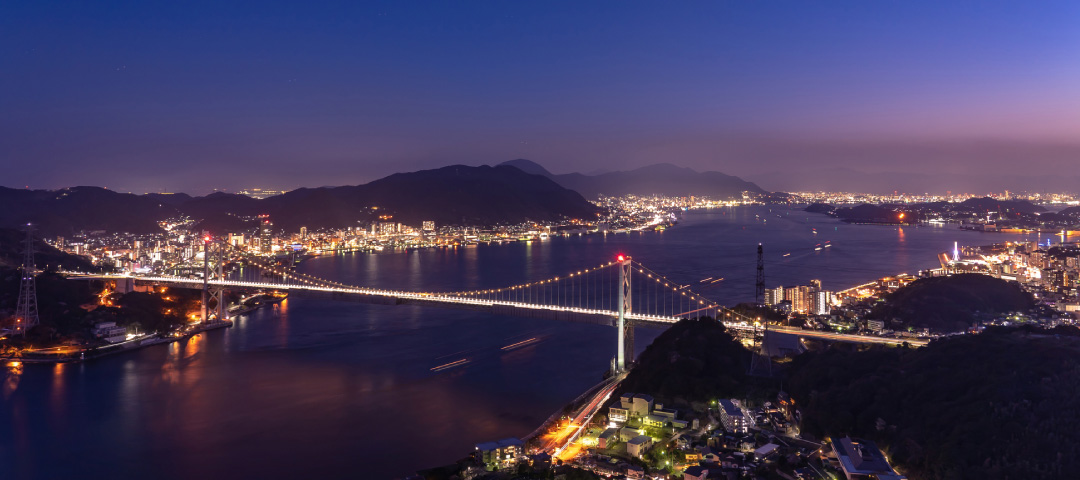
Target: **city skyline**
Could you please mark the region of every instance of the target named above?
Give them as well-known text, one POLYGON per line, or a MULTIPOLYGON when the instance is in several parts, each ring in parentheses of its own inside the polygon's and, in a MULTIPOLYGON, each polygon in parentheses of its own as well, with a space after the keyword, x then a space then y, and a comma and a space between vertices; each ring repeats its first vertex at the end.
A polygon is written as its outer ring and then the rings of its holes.
POLYGON ((358 478, 407 480, 816 479, 1068 479, 1080 460, 1080 210, 1080 2, 693 0, 689 2, 330 1, 148 2, 0 2, 0 404, 0 477, 114 479, 358 478))
POLYGON ((211 190, 361 184, 393 173, 457 164, 494 164, 515 158, 533 159, 556 173, 622 170, 663 162, 757 179, 779 173, 824 169, 959 175, 975 172, 998 175, 1053 176, 1069 172, 1080 156, 1080 71, 1073 60, 1080 44, 1080 29, 1072 28, 1080 7, 1063 1, 1025 5, 866 3, 720 2, 661 6, 637 3, 598 5, 547 4, 541 9, 516 4, 426 5, 371 3, 304 8, 283 4, 193 6, 12 4, 0 7, 0 60, 11 67, 0 79, 0 88, 15 93, 0 101, 7 114, 0 122, 0 154, 11 166, 3 185, 46 189, 94 183, 122 191, 182 191, 203 195, 211 190))

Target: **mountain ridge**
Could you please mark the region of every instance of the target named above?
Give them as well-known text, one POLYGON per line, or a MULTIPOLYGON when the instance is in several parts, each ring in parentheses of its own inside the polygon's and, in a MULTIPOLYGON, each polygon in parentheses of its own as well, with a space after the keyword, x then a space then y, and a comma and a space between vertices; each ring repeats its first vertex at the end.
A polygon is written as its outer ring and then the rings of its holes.
POLYGON ((697 196, 706 196, 718 198, 741 198, 743 192, 758 194, 769 193, 752 182, 730 175, 715 171, 698 172, 690 168, 682 167, 669 163, 659 163, 622 171, 615 171, 591 175, 579 173, 554 174, 536 162, 524 159, 516 159, 498 164, 515 167, 525 172, 548 177, 563 187, 576 191, 587 198, 596 198, 602 195, 611 196, 634 195, 697 196))
POLYGON ((938 173, 930 174, 906 172, 866 172, 846 167, 825 168, 782 172, 778 171, 746 175, 745 179, 772 190, 791 192, 822 191, 847 191, 865 193, 887 194, 895 192, 944 194, 950 190, 953 194, 999 192, 1004 190, 1042 192, 1051 191, 1080 192, 1080 175, 1031 174, 1025 175, 968 174, 938 173))
POLYGON ((594 219, 600 210, 578 193, 561 186, 547 177, 526 173, 515 167, 450 165, 442 168, 398 173, 360 185, 302 188, 261 200, 238 194, 217 192, 204 196, 118 193, 101 187, 74 187, 57 190, 25 190, 0 187, 0 204, 10 207, 0 211, 0 226, 16 227, 32 221, 44 234, 67 235, 79 231, 105 230, 113 232, 150 233, 160 231, 157 221, 185 214, 202 222, 199 228, 221 231, 249 227, 241 218, 268 213, 277 228, 296 229, 301 226, 345 228, 390 215, 393 221, 418 226, 422 221, 431 220, 441 225, 488 225, 520 223, 526 221, 552 221, 564 218, 594 219))

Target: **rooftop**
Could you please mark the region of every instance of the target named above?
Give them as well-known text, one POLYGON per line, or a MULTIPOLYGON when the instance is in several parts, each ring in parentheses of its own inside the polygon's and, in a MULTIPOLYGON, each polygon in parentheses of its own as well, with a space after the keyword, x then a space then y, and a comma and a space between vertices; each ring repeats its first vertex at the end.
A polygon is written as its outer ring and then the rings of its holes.
POLYGON ((873 442, 845 437, 833 443, 833 447, 844 471, 850 474, 865 475, 896 475, 878 447, 873 442))
POLYGON ((724 411, 730 416, 742 416, 742 411, 737 407, 734 404, 731 400, 723 399, 719 400, 719 404, 724 411))

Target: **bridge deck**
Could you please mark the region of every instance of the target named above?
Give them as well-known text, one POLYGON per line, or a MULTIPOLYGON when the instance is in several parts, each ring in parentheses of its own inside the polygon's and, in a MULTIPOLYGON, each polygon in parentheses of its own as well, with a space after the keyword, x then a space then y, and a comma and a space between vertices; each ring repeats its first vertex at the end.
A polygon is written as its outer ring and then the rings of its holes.
MULTIPOLYGON (((279 284, 264 282, 225 280, 208 280, 208 285, 233 290, 276 290, 316 297, 381 305, 400 305, 404 304, 483 311, 501 315, 590 323, 613 326, 618 316, 617 311, 517 302, 497 301, 478 298, 355 287, 345 288, 306 284, 279 284)), ((793 327, 777 327, 769 326, 770 330, 786 334, 832 341, 894 345, 909 344, 913 346, 924 346, 930 342, 924 339, 881 337, 807 330, 793 327)), ((204 281, 198 278, 158 276, 105 275, 68 275, 74 278, 93 280, 128 280, 143 284, 162 284, 180 288, 202 289, 204 281)), ((638 326, 666 327, 681 320, 676 317, 630 313, 625 316, 638 326)), ((728 329, 751 331, 757 328, 746 323, 723 322, 728 329)))

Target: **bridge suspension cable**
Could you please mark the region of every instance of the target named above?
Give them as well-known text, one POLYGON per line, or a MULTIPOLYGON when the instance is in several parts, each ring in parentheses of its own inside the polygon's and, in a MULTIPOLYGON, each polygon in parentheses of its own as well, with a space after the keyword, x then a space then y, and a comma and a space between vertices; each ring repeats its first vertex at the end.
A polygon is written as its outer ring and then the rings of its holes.
MULTIPOLYGON (((495 288, 440 292, 436 291, 399 291, 345 284, 298 272, 258 255, 253 255, 223 241, 222 244, 232 248, 222 249, 230 255, 222 259, 228 262, 242 261, 255 267, 257 277, 271 276, 270 282, 263 278, 245 278, 245 272, 234 269, 222 280, 237 283, 253 283, 286 287, 290 286, 392 296, 425 297, 472 302, 517 304, 601 314, 610 314, 619 310, 620 262, 613 261, 541 280, 495 288)), ((689 285, 676 282, 631 259, 629 273, 631 277, 627 312, 634 321, 658 321, 668 323, 681 318, 708 316, 726 323, 754 323, 754 319, 730 309, 689 289, 689 285)))

